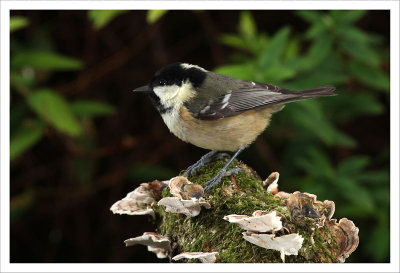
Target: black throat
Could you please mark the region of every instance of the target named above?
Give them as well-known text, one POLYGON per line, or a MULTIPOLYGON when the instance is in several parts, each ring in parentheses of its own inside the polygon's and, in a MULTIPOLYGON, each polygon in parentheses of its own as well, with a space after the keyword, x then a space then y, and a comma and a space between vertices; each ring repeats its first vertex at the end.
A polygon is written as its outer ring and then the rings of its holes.
POLYGON ((172 111, 172 107, 166 107, 161 104, 160 99, 154 92, 149 92, 148 95, 151 101, 154 106, 159 112, 160 114, 164 114, 168 112, 172 111))

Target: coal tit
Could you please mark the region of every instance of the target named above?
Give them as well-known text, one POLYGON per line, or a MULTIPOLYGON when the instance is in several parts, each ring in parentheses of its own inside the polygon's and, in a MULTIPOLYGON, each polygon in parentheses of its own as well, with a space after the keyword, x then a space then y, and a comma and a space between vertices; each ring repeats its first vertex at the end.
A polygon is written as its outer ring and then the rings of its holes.
POLYGON ((133 92, 144 92, 148 94, 152 102, 159 112, 170 131, 182 140, 211 151, 204 156, 196 163, 188 168, 185 174, 187 176, 194 173, 198 168, 218 157, 217 151, 234 151, 236 152, 216 176, 205 184, 205 190, 209 189, 220 181, 223 176, 227 175, 227 169, 231 163, 243 149, 252 143, 264 130, 267 126, 272 114, 282 109, 286 103, 318 97, 334 96, 334 86, 326 86, 297 92, 284 89, 274 85, 242 80, 208 71, 196 65, 184 63, 174 63, 163 68, 156 73, 148 85, 137 88, 133 92))

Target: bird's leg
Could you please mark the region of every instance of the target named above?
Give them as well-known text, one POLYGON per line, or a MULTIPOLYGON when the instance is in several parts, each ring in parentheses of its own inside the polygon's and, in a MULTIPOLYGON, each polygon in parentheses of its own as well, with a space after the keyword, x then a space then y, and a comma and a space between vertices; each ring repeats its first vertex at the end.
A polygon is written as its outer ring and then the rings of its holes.
POLYGON ((237 173, 242 170, 239 168, 237 168, 227 171, 227 169, 233 161, 240 153, 242 150, 243 152, 244 147, 243 147, 236 151, 236 152, 221 170, 219 171, 215 177, 208 181, 204 184, 204 191, 206 191, 210 189, 221 181, 222 177, 231 175, 233 173, 237 173))
POLYGON ((206 164, 215 160, 221 159, 228 156, 229 158, 229 155, 225 153, 218 153, 217 151, 213 150, 203 156, 194 164, 188 167, 184 174, 185 177, 188 177, 189 175, 193 175, 198 169, 202 167, 206 164))

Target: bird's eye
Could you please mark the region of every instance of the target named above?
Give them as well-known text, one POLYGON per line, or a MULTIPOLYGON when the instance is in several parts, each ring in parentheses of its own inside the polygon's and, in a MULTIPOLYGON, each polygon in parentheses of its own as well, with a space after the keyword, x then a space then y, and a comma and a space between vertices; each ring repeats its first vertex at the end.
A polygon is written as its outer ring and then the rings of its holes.
POLYGON ((159 80, 159 85, 164 86, 166 85, 166 80, 162 79, 159 80))

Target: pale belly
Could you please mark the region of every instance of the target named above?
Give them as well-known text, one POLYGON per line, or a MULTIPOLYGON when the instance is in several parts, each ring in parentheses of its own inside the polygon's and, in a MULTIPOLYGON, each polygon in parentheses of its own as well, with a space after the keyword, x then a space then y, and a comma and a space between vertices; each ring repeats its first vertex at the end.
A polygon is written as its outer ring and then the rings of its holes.
POLYGON ((187 110, 173 111, 167 115, 162 115, 164 121, 172 133, 182 140, 190 143, 194 145, 205 149, 223 151, 235 151, 242 147, 250 145, 266 128, 273 113, 282 108, 273 107, 247 111, 237 116, 216 120, 198 120, 190 116, 187 110))

